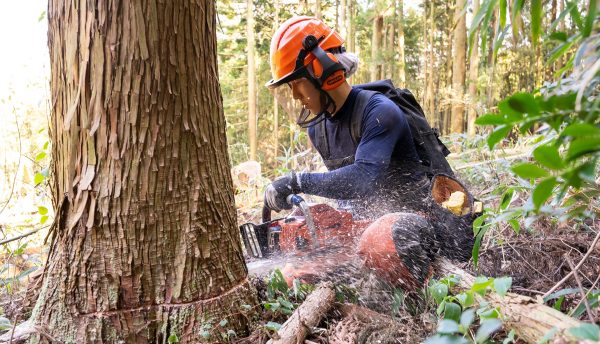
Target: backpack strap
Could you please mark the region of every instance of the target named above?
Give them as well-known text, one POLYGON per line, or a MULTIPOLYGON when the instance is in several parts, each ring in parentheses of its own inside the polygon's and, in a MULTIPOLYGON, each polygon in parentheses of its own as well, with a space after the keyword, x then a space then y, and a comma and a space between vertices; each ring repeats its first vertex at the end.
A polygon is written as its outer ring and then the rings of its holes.
POLYGON ((373 96, 379 92, 367 90, 362 90, 358 94, 355 102, 351 120, 351 136, 356 147, 357 147, 362 135, 362 123, 365 110, 368 103, 373 96))

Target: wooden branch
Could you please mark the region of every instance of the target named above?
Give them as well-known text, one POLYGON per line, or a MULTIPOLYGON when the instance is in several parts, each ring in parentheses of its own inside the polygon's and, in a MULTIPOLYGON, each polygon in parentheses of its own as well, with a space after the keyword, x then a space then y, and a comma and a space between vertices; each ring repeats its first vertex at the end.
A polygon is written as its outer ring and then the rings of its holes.
POLYGON ((25 237, 36 233, 42 229, 44 229, 50 227, 50 225, 48 225, 46 226, 34 229, 30 231, 19 235, 12 238, 7 239, 0 241, 0 245, 3 245, 8 243, 25 237))
POLYGON ((333 306, 335 299, 335 292, 332 285, 328 283, 316 288, 296 310, 277 332, 277 336, 266 343, 273 344, 298 344, 303 343, 306 336, 310 333, 311 329, 317 325, 321 319, 333 306))
MULTIPOLYGON (((504 323, 507 327, 514 329, 519 338, 529 343, 536 343, 555 327, 556 331, 555 338, 560 336, 569 341, 577 341, 565 331, 570 328, 581 326, 581 322, 529 297, 512 293, 508 293, 503 297, 495 293, 491 293, 485 298, 493 306, 499 306, 501 311, 504 323)), ((440 259, 436 264, 437 271, 442 275, 448 275, 452 274, 460 277, 460 281, 457 287, 460 289, 470 289, 474 282, 475 277, 445 259, 440 259)))

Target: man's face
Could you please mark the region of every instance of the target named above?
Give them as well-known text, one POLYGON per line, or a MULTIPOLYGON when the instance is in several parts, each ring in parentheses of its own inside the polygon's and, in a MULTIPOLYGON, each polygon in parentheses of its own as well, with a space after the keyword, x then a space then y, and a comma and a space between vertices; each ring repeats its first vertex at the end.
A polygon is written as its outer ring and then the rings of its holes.
POLYGON ((288 83, 289 87, 291 88, 293 99, 298 100, 302 105, 306 109, 310 111, 313 116, 321 112, 322 108, 320 97, 321 96, 319 91, 310 81, 305 78, 301 78, 296 80, 295 80, 288 83))

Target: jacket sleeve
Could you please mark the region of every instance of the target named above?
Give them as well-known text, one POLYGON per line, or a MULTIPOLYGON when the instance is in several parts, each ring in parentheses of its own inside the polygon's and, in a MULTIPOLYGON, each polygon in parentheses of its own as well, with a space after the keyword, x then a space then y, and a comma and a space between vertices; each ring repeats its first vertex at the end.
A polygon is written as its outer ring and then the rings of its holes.
POLYGON ((404 114, 397 106, 382 95, 377 95, 372 98, 367 105, 363 119, 362 136, 355 155, 355 163, 332 171, 321 173, 302 173, 301 178, 301 187, 304 193, 334 199, 352 199, 370 195, 374 188, 376 180, 389 166, 392 154, 397 143, 402 137, 410 136, 410 129, 404 114))

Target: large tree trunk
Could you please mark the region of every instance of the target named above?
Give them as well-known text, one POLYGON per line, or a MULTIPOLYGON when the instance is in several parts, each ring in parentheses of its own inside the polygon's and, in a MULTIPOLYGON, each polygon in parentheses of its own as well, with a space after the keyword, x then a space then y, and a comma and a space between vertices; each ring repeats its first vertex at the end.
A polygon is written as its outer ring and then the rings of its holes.
POLYGON ((247 42, 248 56, 247 60, 248 64, 247 68, 248 72, 248 130, 250 149, 250 160, 257 160, 256 154, 257 152, 257 108, 256 99, 257 95, 256 86, 256 76, 255 53, 255 36, 254 23, 253 0, 247 0, 247 11, 246 16, 247 24, 247 28, 246 32, 247 36, 247 42))
MULTIPOLYGON (((473 44, 470 48, 469 77, 469 86, 468 90, 469 98, 468 123, 467 122, 468 135, 472 137, 476 134, 475 125, 475 121, 477 117, 476 105, 477 103, 477 83, 478 77, 479 55, 479 39, 477 31, 472 34, 476 35, 473 40, 473 44)), ((479 9, 479 0, 473 0, 473 13, 477 13, 479 9)))
POLYGON ((181 342, 202 342, 201 327, 209 319, 227 319, 229 328, 239 332, 245 325, 239 309, 241 305, 256 302, 246 279, 247 273, 237 230, 222 103, 217 74, 215 7, 213 2, 173 1, 99 2, 50 0, 48 9, 52 104, 51 136, 53 150, 52 171, 57 219, 52 227, 50 250, 42 288, 31 318, 42 332, 64 343, 166 342, 167 337, 176 335, 181 342))
POLYGON ((463 99, 465 79, 466 49, 466 17, 463 11, 465 6, 465 0, 456 0, 456 5, 454 19, 455 26, 453 41, 453 61, 452 84, 453 96, 451 120, 451 133, 462 133, 464 122, 464 103, 463 99))

